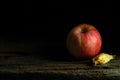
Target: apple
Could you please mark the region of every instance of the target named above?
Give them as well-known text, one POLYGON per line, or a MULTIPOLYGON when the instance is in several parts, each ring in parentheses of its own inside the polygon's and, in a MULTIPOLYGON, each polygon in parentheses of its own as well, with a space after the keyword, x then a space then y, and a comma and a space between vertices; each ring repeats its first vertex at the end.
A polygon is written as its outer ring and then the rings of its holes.
POLYGON ((102 45, 102 39, 100 33, 97 29, 97 27, 96 29, 93 25, 89 24, 86 24, 86 23, 84 24, 80 24, 77 26, 76 26, 68 33, 67 38, 66 45, 69 52, 77 59, 88 59, 92 58, 99 53, 102 45))

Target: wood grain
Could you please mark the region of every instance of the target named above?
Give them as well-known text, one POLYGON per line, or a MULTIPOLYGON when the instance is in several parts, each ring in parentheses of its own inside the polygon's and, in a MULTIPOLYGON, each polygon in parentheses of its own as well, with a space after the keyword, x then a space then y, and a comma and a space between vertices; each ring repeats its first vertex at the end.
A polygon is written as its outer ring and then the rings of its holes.
POLYGON ((78 80, 82 79, 91 80, 110 80, 116 80, 120 79, 120 57, 118 56, 113 60, 112 60, 108 63, 103 65, 99 65, 95 67, 93 66, 92 65, 91 60, 78 61, 74 60, 63 60, 59 61, 55 60, 52 60, 45 58, 42 56, 37 57, 32 55, 27 55, 12 53, 11 54, 7 53, 0 53, 0 79, 3 80, 7 79, 9 80, 20 79, 24 80, 28 79, 48 80, 67 80, 65 79, 72 80, 78 80))

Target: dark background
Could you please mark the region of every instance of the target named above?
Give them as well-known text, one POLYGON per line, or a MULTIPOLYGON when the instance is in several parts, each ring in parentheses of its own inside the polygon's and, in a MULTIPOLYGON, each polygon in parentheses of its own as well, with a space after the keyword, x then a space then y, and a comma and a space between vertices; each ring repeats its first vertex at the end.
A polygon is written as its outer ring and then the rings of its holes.
POLYGON ((75 1, 53 1, 39 2, 30 0, 28 1, 24 0, 24 27, 18 29, 15 33, 16 34, 10 34, 13 36, 12 40, 14 37, 13 43, 16 38, 16 42, 25 46, 20 50, 26 51, 29 53, 34 52, 35 56, 36 55, 40 54, 41 55, 49 55, 60 56, 65 57, 66 53, 68 56, 68 53, 66 47, 66 37, 69 31, 75 26, 81 23, 88 23, 93 25, 100 31, 102 38, 103 43, 102 47, 101 52, 106 52, 119 55, 119 44, 120 46, 119 37, 119 25, 117 22, 117 16, 118 16, 116 11, 117 11, 115 7, 113 2, 109 0, 109 2, 107 1, 78 1, 80 2, 73 0, 75 1), (36 51, 37 54, 35 54, 36 51))

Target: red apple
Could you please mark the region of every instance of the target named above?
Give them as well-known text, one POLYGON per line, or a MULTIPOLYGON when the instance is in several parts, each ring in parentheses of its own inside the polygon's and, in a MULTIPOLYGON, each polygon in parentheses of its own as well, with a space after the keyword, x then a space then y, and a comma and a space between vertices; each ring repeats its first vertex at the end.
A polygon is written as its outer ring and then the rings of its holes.
POLYGON ((76 59, 89 59, 93 57, 98 54, 101 48, 102 44, 102 39, 100 33, 93 25, 89 24, 81 24, 77 26, 72 29, 69 33, 67 37, 67 42, 66 42, 68 50, 76 59))

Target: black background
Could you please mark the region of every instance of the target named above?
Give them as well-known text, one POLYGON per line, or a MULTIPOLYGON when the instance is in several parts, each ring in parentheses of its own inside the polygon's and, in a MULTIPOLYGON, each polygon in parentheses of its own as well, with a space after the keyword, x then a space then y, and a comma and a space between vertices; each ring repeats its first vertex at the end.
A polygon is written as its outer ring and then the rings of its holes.
POLYGON ((34 50, 41 52, 38 54, 44 54, 46 53, 56 55, 54 54, 61 55, 66 55, 67 52, 68 54, 66 47, 66 37, 69 31, 75 26, 81 23, 88 23, 93 25, 100 31, 103 43, 102 47, 101 52, 106 52, 115 54, 119 54, 119 44, 120 46, 119 37, 119 25, 117 22, 117 18, 118 16, 116 11, 118 11, 115 7, 113 2, 109 0, 109 2, 107 1, 78 1, 80 2, 73 0, 75 1, 45 1, 39 2, 30 0, 28 1, 25 0, 24 3, 24 28, 18 30, 16 35, 21 37, 20 38, 24 41, 25 40, 30 42, 31 43, 36 43, 34 44, 38 47, 34 50))

